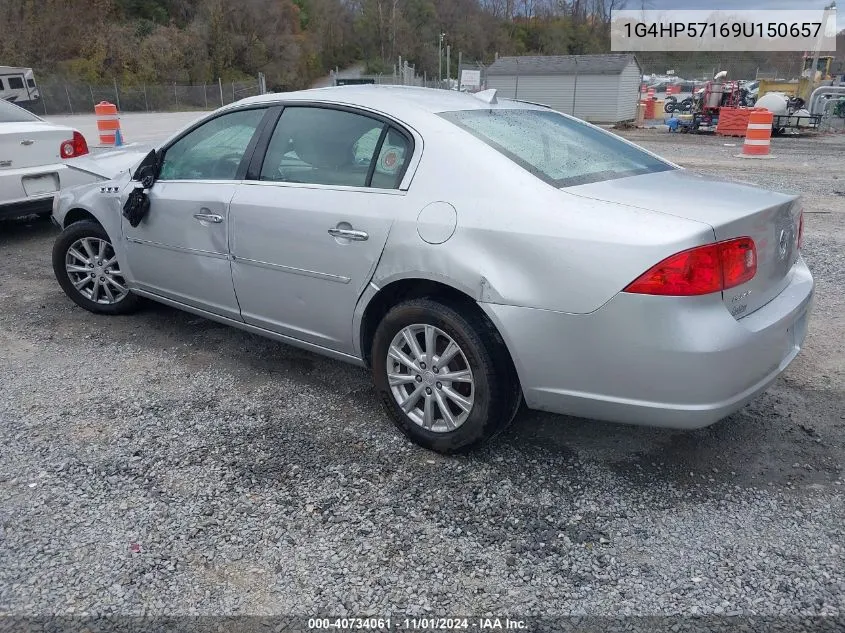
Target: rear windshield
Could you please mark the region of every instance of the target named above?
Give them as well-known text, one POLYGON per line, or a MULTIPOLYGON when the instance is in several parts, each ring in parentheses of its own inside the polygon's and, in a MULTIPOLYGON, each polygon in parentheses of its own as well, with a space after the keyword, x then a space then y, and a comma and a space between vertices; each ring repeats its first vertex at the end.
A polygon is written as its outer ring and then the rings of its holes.
POLYGON ((0 99, 0 123, 9 122, 19 122, 40 121, 40 118, 21 108, 1 98, 0 99))
POLYGON ((608 133, 551 111, 514 109, 491 109, 444 112, 439 115, 472 134, 542 180, 556 187, 564 187, 674 169, 670 165, 608 133))

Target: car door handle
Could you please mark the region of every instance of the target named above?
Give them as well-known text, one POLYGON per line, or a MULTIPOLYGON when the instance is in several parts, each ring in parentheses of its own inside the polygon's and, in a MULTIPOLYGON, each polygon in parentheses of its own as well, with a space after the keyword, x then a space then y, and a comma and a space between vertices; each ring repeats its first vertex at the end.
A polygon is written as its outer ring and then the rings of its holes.
POLYGON ((210 213, 197 213, 192 216, 196 219, 202 222, 208 222, 217 224, 223 222, 223 218, 221 215, 210 213))
POLYGON ((369 237, 368 233, 361 231, 351 229, 331 228, 327 232, 334 237, 347 239, 357 241, 366 241, 369 237))

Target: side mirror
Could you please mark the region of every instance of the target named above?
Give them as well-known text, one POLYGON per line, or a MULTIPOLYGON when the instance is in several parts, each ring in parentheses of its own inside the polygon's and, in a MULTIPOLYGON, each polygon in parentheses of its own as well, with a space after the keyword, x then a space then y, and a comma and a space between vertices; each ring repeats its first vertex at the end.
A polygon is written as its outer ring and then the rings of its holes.
POLYGON ((143 184, 144 188, 151 188, 159 174, 163 157, 163 153, 159 150, 151 150, 140 164, 134 173, 132 179, 143 184))

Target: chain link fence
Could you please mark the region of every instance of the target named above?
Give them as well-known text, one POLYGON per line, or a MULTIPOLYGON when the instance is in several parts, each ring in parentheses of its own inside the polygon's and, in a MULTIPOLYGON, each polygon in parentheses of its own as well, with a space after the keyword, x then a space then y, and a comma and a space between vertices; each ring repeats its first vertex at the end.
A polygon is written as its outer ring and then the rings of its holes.
POLYGON ((481 62, 458 62, 457 77, 444 77, 440 79, 436 77, 429 77, 426 73, 418 74, 414 65, 406 63, 399 66, 394 65, 393 73, 369 74, 357 74, 353 76, 343 76, 332 71, 330 75, 332 85, 368 84, 385 85, 402 85, 440 89, 463 90, 474 92, 484 89, 486 84, 485 72, 486 68, 481 62), (468 78, 472 80, 478 79, 477 84, 461 86, 460 81, 463 70, 476 72, 468 78))
POLYGON ((247 97, 261 94, 260 81, 222 82, 193 85, 175 84, 156 84, 122 85, 116 82, 109 85, 98 85, 54 79, 38 80, 39 100, 19 104, 39 115, 55 115, 92 113, 96 104, 102 101, 114 103, 120 112, 185 111, 194 110, 210 110, 247 97))

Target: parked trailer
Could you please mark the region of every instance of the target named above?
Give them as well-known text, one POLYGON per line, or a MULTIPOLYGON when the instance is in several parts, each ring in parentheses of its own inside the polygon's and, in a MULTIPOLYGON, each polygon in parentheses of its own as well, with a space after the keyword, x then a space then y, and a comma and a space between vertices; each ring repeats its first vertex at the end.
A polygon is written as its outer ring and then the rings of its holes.
POLYGON ((803 130, 818 130, 822 119, 822 115, 806 115, 787 114, 783 115, 773 115, 773 134, 781 134, 789 130, 797 133, 803 130))
POLYGON ((40 99, 40 93, 36 84, 32 68, 0 66, 0 99, 2 99, 20 104, 26 102, 36 101, 40 99))

